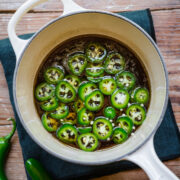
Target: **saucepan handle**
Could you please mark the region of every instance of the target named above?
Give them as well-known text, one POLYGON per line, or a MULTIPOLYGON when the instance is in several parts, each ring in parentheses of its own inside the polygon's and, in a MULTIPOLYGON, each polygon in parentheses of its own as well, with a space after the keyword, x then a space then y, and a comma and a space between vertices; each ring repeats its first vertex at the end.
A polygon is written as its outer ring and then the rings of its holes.
MULTIPOLYGON (((11 43, 15 52, 17 61, 18 61, 19 57, 25 46, 28 42, 30 40, 24 40, 19 38, 16 34, 15 29, 17 24, 20 20, 23 15, 31 9, 39 4, 44 2, 48 0, 27 0, 15 13, 12 17, 10 21, 9 20, 8 29, 8 35, 11 43)), ((71 0, 62 0, 62 1, 64 8, 63 15, 67 14, 67 13, 79 11, 84 11, 85 9, 81 7, 71 0)))
POLYGON ((180 179, 164 165, 160 160, 157 155, 155 151, 153 142, 154 136, 152 136, 149 140, 148 142, 147 142, 139 149, 134 153, 126 157, 126 159, 133 162, 141 167, 147 174, 151 180, 176 180, 180 179))

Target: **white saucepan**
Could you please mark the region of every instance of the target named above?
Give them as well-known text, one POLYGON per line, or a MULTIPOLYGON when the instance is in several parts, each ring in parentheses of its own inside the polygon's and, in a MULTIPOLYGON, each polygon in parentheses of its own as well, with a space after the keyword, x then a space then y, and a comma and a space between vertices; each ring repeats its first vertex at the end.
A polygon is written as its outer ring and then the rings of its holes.
POLYGON ((144 169, 150 178, 154 180, 173 180, 178 179, 159 159, 156 154, 154 149, 153 140, 154 135, 159 126, 162 121, 167 106, 168 96, 168 77, 163 59, 158 48, 152 39, 143 29, 133 22, 119 15, 107 12, 91 10, 86 10, 75 3, 71 0, 62 0, 64 7, 64 11, 62 16, 52 21, 37 32, 29 40, 23 40, 18 37, 15 32, 16 25, 20 19, 25 13, 36 5, 47 0, 28 0, 19 8, 10 21, 8 27, 8 31, 9 37, 16 55, 17 62, 14 74, 13 89, 15 104, 17 112, 24 127, 33 140, 45 150, 58 158, 74 163, 90 165, 97 165, 110 163, 126 159, 135 163, 144 169), (106 149, 93 152, 85 152, 66 145, 62 144, 43 128, 34 103, 33 88, 35 77, 39 67, 46 56, 51 51, 60 43, 76 36, 89 34, 104 35, 120 41, 134 51, 140 58, 149 76, 151 89, 151 99, 149 108, 146 119, 142 125, 135 133, 135 135, 130 137, 125 143, 111 147, 106 149))

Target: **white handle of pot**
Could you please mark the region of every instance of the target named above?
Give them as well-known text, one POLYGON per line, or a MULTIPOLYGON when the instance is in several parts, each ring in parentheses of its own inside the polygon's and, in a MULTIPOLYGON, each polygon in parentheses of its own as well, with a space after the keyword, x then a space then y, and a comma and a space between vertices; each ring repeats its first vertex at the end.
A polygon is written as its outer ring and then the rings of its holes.
MULTIPOLYGON (((48 0, 27 0, 15 13, 10 20, 8 26, 8 34, 9 38, 14 50, 16 55, 16 59, 18 60, 20 56, 20 55, 23 50, 25 46, 28 42, 30 40, 24 40, 19 38, 16 34, 15 29, 17 24, 20 20, 23 15, 31 9, 37 5, 46 1, 48 0)), ((62 0, 62 1, 64 8, 63 15, 67 14, 67 13, 79 11, 84 11, 85 9, 81 7, 71 0, 62 0)))
POLYGON ((164 165, 160 160, 157 155, 155 151, 153 142, 154 136, 154 134, 149 140, 148 142, 147 142, 140 148, 134 153, 126 157, 126 159, 133 162, 141 167, 147 174, 151 180, 178 180, 179 178, 164 165))

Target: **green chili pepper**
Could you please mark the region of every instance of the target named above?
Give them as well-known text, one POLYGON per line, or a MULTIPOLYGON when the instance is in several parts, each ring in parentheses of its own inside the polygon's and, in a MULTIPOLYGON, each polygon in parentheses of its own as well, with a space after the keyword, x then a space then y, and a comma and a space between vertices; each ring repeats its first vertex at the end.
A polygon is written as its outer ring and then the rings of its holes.
POLYGON ((124 71, 119 73, 116 75, 116 79, 117 85, 120 87, 118 88, 122 88, 128 90, 132 89, 135 85, 136 81, 135 75, 132 73, 128 71, 124 71))
POLYGON ((109 119, 114 119, 116 116, 116 112, 115 108, 111 107, 113 106, 109 106, 105 108, 104 111, 104 116, 108 118, 109 119))
POLYGON ((104 64, 105 70, 107 73, 111 74, 115 74, 119 72, 125 68, 125 61, 124 57, 120 56, 122 55, 118 53, 111 53, 106 59, 104 64))
POLYGON ((31 158, 27 160, 25 164, 26 169, 28 173, 32 180, 51 180, 50 176, 49 175, 39 161, 38 161, 35 159, 31 158))
POLYGON ((80 53, 78 53, 74 54, 75 55, 69 57, 68 62, 68 66, 71 72, 75 75, 80 76, 86 67, 87 65, 87 61, 85 55, 80 53))
POLYGON ((16 123, 14 119, 12 118, 7 119, 11 121, 12 121, 13 125, 13 128, 11 132, 7 135, 3 137, 0 137, 0 180, 7 180, 7 178, 4 171, 4 165, 5 159, 9 149, 10 145, 10 141, 15 132, 16 128, 16 123))
POLYGON ((105 76, 99 84, 99 88, 102 93, 106 95, 111 95, 115 90, 117 86, 115 81, 112 77, 108 76, 106 76, 106 78, 105 76))
POLYGON ((92 43, 89 43, 86 49, 86 56, 89 62, 95 63, 99 63, 103 61, 106 57, 107 53, 106 49, 99 43, 95 42, 90 42, 92 43))
POLYGON ((77 139, 77 143, 79 147, 79 148, 85 151, 89 151, 90 152, 96 150, 99 144, 97 137, 92 133, 84 133, 80 135, 80 137, 79 135, 77 139))

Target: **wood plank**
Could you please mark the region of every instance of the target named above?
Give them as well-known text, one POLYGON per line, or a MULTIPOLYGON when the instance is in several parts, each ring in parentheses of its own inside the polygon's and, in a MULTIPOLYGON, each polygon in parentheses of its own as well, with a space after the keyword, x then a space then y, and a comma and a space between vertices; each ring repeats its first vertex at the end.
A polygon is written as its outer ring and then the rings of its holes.
MULTIPOLYGON (((102 10, 118 12, 119 11, 136 10, 150 8, 154 10, 161 9, 166 9, 179 8, 180 4, 179 0, 148 0, 150 1, 142 0, 135 1, 133 0, 106 0, 107 1, 101 0, 93 0, 89 1, 81 0, 76 0, 74 1, 84 8, 91 9, 102 10)), ((62 11, 63 7, 61 1, 57 0, 50 0, 38 6, 33 9, 35 12, 42 11, 62 11)), ((0 0, 0 11, 13 11, 15 10, 22 5, 25 1, 26 0, 0 0)))
MULTIPOLYGON (((20 147, 18 137, 16 132, 12 140, 12 144, 11 149, 8 156, 5 168, 8 179, 9 180, 25 180, 26 178, 24 166, 22 158, 21 149, 20 147)), ((142 169, 136 169, 135 170, 125 171, 121 172, 111 175, 93 179, 96 180, 115 180, 119 179, 123 180, 127 180, 127 174, 129 180, 137 180, 137 178, 138 176, 138 180, 148 180, 147 176, 142 169)), ((178 158, 175 160, 166 161, 165 163, 169 169, 170 168, 180 179, 180 165, 179 167, 180 162, 180 158, 178 158)), ((12 126, 10 125, 6 125, 2 126, 1 124, 0 129, 0 136, 5 135, 11 130, 12 126)))

